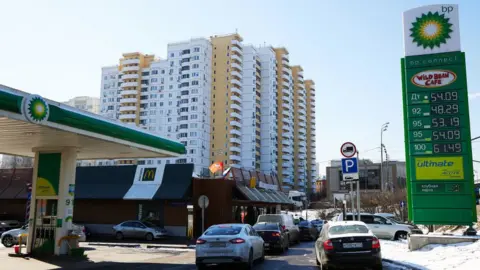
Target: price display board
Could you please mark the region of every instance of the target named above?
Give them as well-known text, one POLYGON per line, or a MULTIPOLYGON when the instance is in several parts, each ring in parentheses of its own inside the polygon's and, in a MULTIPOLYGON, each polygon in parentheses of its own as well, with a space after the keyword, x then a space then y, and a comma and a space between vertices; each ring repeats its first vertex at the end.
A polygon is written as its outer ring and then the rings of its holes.
POLYGON ((463 52, 450 52, 448 53, 408 56, 402 60, 403 98, 407 161, 407 181, 409 200, 409 219, 418 224, 470 224, 476 218, 472 193, 473 189, 473 171, 472 162, 471 139, 465 64, 465 56, 463 52))

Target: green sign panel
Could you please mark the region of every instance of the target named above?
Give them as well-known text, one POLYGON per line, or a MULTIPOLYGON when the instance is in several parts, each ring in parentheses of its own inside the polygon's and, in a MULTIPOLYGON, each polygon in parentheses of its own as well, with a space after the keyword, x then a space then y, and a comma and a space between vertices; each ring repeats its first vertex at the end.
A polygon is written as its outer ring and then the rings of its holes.
POLYGON ((407 56, 402 60, 403 100, 404 111, 405 143, 407 158, 407 175, 409 219, 418 224, 456 224, 469 225, 476 220, 475 202, 473 194, 474 190, 470 126, 465 64, 465 57, 463 52, 458 51, 448 53, 407 56))

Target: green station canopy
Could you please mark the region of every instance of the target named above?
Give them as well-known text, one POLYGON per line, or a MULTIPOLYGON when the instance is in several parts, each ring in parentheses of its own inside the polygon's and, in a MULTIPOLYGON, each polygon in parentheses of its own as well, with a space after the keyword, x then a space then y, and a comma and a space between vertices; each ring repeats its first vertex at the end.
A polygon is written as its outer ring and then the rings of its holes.
POLYGON ((6 154, 33 157, 35 149, 45 151, 56 150, 62 147, 78 147, 78 159, 111 159, 136 158, 176 157, 185 154, 186 150, 183 144, 163 138, 139 128, 108 119, 95 114, 80 110, 64 104, 48 100, 41 97, 17 90, 0 84, 0 153, 6 154))

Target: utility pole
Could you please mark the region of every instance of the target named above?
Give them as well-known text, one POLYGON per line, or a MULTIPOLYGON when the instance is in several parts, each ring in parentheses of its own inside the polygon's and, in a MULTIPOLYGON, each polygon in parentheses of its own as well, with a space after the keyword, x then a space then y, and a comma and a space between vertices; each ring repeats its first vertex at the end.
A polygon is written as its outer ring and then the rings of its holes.
POLYGON ((381 137, 380 150, 381 156, 380 171, 380 182, 382 186, 383 184, 383 151, 382 151, 384 146, 383 143, 383 132, 386 131, 387 131, 389 123, 388 121, 381 126, 381 137))
MULTIPOLYGON (((357 198, 357 207, 358 221, 362 220, 360 218, 361 207, 360 209, 360 179, 359 180, 358 178, 357 185, 357 190, 356 194, 357 198)), ((358 162, 360 162, 359 153, 358 149, 357 151, 357 158, 358 162)), ((360 174, 359 173, 359 178, 360 178, 360 174)), ((359 171, 361 171, 360 169, 359 171)))

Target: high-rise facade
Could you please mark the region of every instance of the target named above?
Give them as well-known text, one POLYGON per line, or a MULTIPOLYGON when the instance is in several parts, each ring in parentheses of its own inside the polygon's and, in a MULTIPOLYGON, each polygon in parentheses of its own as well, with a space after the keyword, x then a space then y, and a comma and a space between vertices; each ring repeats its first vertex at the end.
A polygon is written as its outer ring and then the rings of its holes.
POLYGON ((75 97, 63 103, 70 106, 83 110, 96 114, 99 114, 100 110, 100 102, 99 98, 95 97, 81 96, 77 97, 75 97))
MULTIPOLYGON (((314 110, 310 103, 313 99, 304 79, 301 66, 290 66, 288 52, 285 48, 259 47, 244 44, 241 36, 237 34, 213 36, 208 39, 195 39, 168 45, 167 59, 159 59, 154 56, 137 53, 125 53, 118 66, 102 68, 101 114, 114 119, 133 124, 171 139, 181 141, 187 147, 187 155, 174 159, 160 159, 109 161, 101 161, 100 165, 140 163, 150 164, 173 163, 195 163, 195 174, 207 176, 210 163, 221 161, 227 167, 254 169, 277 176, 285 188, 303 190, 313 175, 315 158, 311 146, 315 143, 308 137, 314 133, 314 110)), ((315 85, 310 81, 310 90, 315 85)))
POLYGON ((317 165, 316 160, 316 129, 315 125, 316 121, 315 112, 315 84, 313 80, 305 80, 306 107, 307 124, 306 131, 307 158, 306 163, 307 188, 312 188, 314 182, 318 177, 317 165))

